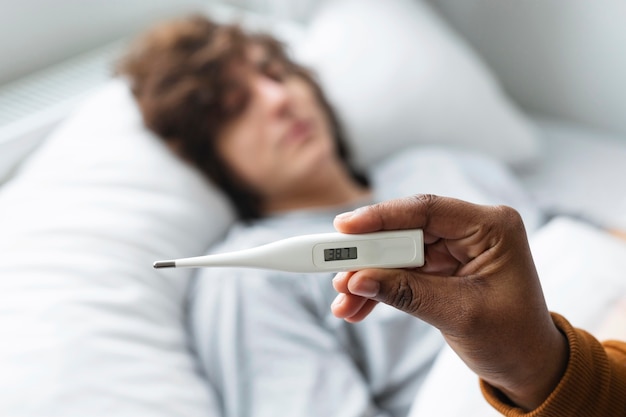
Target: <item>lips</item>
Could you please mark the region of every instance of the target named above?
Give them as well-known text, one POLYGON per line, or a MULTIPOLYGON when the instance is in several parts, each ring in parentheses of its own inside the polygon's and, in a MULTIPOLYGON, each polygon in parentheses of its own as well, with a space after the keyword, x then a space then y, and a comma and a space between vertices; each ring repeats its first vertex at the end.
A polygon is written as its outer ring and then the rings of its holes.
POLYGON ((307 140, 311 136, 312 130, 312 123, 308 121, 304 120, 296 120, 290 124, 285 136, 285 140, 288 142, 301 142, 307 140))

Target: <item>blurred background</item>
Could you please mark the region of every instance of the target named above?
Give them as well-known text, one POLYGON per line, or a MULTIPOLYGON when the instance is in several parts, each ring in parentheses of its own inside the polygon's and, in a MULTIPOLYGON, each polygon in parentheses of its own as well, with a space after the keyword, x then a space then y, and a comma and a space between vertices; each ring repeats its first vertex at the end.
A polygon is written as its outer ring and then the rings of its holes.
MULTIPOLYGON (((623 23, 626 18, 626 2, 619 0, 590 1, 586 0, 502 0, 429 0, 459 32, 463 34, 498 75, 507 92, 527 111, 563 117, 626 135, 626 118, 622 116, 626 105, 626 30, 623 23)), ((2 35, 0 39, 0 98, 19 81, 38 72, 48 70, 48 77, 56 69, 50 67, 64 63, 68 72, 71 66, 68 60, 81 58, 82 73, 74 66, 74 88, 80 91, 105 73, 106 61, 116 49, 116 43, 138 32, 154 21, 220 4, 255 11, 282 19, 288 18, 305 24, 322 0, 233 0, 229 1, 193 0, 120 0, 100 1, 60 0, 52 2, 43 0, 0 1, 0 25, 2 35)), ((0 129, 7 124, 7 101, 1 100, 0 129)))
MULTIPOLYGON (((528 115, 562 121, 599 133, 609 143, 601 158, 615 154, 611 142, 626 142, 626 25, 626 3, 622 0, 426 0, 471 46, 490 68, 509 97, 528 115)), ((255 12, 269 19, 289 23, 304 30, 324 0, 240 0, 222 1, 200 0, 59 0, 52 2, 44 0, 0 1, 0 128, 0 144, 5 155, 29 152, 83 97, 111 77, 111 64, 128 40, 154 22, 194 11, 217 13, 255 12)), ((570 163, 585 169, 594 169, 587 161, 576 159, 570 163)), ((603 182, 618 186, 618 175, 603 182)), ((0 153, 0 166, 8 164, 0 153)), ((608 193, 591 195, 601 199, 608 193)), ((620 159, 610 163, 620 166, 620 159)))

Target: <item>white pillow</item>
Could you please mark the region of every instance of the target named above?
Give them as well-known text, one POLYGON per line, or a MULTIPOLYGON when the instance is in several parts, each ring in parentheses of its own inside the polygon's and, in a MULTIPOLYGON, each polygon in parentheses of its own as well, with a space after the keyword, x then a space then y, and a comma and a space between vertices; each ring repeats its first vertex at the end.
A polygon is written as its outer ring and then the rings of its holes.
POLYGON ((0 132, 0 186, 9 179, 21 162, 25 160, 32 151, 45 139, 48 129, 54 126, 54 122, 49 122, 42 128, 32 130, 32 126, 25 126, 21 124, 14 124, 8 127, 5 124, 0 132))
POLYGON ((331 100, 336 106, 353 141, 357 162, 366 166, 407 146, 424 143, 456 146, 482 152, 511 164, 527 163, 537 155, 538 147, 532 126, 504 95, 494 77, 478 57, 427 5, 417 0, 333 0, 325 3, 311 22, 306 37, 296 48, 296 55, 316 71, 331 100))
POLYGON ((201 254, 232 222, 232 214, 223 197, 210 187, 200 174, 174 157, 163 144, 143 128, 138 111, 125 83, 114 79, 93 97, 36 151, 15 177, 0 190, 0 354, 0 416, 135 416, 211 415, 216 408, 211 392, 198 374, 188 349, 184 324, 184 295, 192 270, 156 270, 151 267, 154 260, 201 254))

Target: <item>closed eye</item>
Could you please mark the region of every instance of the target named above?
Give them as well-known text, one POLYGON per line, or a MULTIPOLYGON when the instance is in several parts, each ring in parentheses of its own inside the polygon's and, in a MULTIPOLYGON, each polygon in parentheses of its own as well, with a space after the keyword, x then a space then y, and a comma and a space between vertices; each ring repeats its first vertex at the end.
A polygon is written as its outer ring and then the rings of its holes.
POLYGON ((267 56, 256 65, 260 73, 277 82, 284 82, 288 75, 291 73, 288 69, 287 65, 279 60, 269 56, 267 56))

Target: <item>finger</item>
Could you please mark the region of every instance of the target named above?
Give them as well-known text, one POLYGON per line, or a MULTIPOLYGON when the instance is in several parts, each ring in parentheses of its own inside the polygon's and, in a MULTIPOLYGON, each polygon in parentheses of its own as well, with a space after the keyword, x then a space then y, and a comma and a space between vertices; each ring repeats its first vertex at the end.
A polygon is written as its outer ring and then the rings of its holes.
POLYGON ((493 217, 489 206, 481 206, 455 199, 430 195, 416 195, 409 197, 392 200, 360 208, 352 212, 341 214, 335 218, 334 225, 338 231, 346 233, 363 233, 384 230, 396 230, 416 228, 422 228, 429 236, 433 235, 440 238, 455 239, 469 235, 482 224, 485 224, 485 217, 493 217))
POLYGON ((336 274, 332 281, 332 284, 335 290, 340 293, 349 293, 347 286, 349 279, 353 274, 355 272, 341 272, 336 274))
POLYGON ((363 297, 351 294, 339 293, 331 305, 331 311, 335 317, 348 320, 352 317, 359 317, 359 321, 366 317, 376 304, 376 302, 363 297))
POLYGON ((424 250, 424 264, 420 269, 422 272, 427 273, 443 275, 452 275, 460 268, 460 261, 449 253, 445 240, 440 240, 434 243, 425 245, 424 250))
POLYGON ((447 327, 459 317, 458 308, 463 305, 464 297, 476 296, 466 292, 464 284, 468 278, 443 277, 426 274, 416 270, 398 269, 371 269, 357 272, 352 275, 348 282, 348 289, 352 295, 366 297, 387 304, 430 323, 440 328, 447 327))
POLYGON ((359 311, 354 314, 344 319, 348 322, 353 323, 359 322, 365 319, 373 310, 378 304, 377 300, 367 299, 366 303, 362 307, 359 311))
POLYGON ((470 273, 478 267, 475 259, 495 246, 504 239, 511 243, 511 236, 520 236, 514 240, 524 241, 523 222, 518 212, 507 206, 481 206, 455 199, 430 195, 417 195, 361 208, 353 212, 338 216, 335 220, 335 226, 338 230, 349 233, 356 233, 387 229, 420 228, 424 229, 426 263, 424 271, 442 271, 446 273, 453 269, 452 264, 458 261, 457 270, 470 273))

